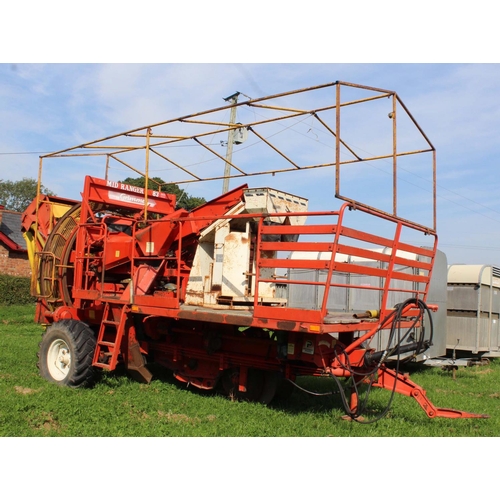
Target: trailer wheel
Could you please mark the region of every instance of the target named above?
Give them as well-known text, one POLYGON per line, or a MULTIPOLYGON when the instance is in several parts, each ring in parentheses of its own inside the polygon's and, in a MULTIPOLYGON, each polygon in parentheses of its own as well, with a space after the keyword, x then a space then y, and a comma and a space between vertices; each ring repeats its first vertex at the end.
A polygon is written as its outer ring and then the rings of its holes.
POLYGON ((94 333, 91 328, 81 321, 71 320, 62 320, 48 327, 40 343, 38 355, 39 359, 38 366, 41 375, 48 380, 57 384, 76 388, 90 383, 94 375, 92 364, 96 343, 94 333))
POLYGON ((247 392, 240 392, 238 388, 239 380, 239 368, 226 370, 222 376, 222 384, 224 391, 228 397, 235 400, 253 402, 258 402, 264 404, 269 404, 275 395, 278 383, 278 378, 276 373, 253 368, 248 368, 247 388, 247 392))
POLYGON ((280 400, 282 401, 286 400, 290 397, 294 390, 294 386, 288 379, 284 378, 282 378, 279 382, 276 390, 275 397, 276 400, 280 400))

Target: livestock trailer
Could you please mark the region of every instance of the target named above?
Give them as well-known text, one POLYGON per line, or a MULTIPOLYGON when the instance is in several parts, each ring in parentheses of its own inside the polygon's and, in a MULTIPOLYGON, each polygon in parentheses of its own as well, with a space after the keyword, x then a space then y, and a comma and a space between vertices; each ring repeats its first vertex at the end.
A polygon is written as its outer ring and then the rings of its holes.
POLYGON ((447 317, 446 346, 449 353, 455 352, 460 357, 472 355, 488 357, 496 357, 500 355, 500 268, 490 265, 476 265, 454 264, 449 266, 447 282, 447 317))

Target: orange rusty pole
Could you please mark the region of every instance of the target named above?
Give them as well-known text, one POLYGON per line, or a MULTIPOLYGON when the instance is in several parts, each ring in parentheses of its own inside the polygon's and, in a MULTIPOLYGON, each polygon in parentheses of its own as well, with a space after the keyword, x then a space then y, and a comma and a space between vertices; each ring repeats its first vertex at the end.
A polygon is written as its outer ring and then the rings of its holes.
POLYGON ((39 212, 41 189, 42 170, 43 164, 43 158, 39 156, 39 165, 37 187, 35 219, 34 239, 33 248, 34 264, 34 268, 31 277, 31 281, 30 286, 32 295, 37 295, 40 293, 39 288, 39 284, 37 280, 38 270, 37 247, 38 242, 39 244, 39 212))
POLYGON ((392 119, 393 139, 393 215, 397 217, 397 136, 396 113, 396 97, 394 93, 392 101, 392 112, 389 117, 392 119))
POLYGON ((149 169, 150 137, 151 132, 151 128, 148 127, 146 137, 146 149, 145 172, 145 176, 144 199, 144 220, 147 220, 148 194, 148 185, 149 169))
POLYGON ((335 186, 335 195, 338 196, 340 192, 340 86, 337 82, 336 89, 336 124, 335 147, 336 163, 335 186))
POLYGON ((105 180, 108 180, 109 174, 109 160, 110 154, 106 155, 106 159, 105 174, 105 180))
POLYGON ((437 231, 437 193, 436 186, 437 188, 436 169, 436 150, 433 150, 433 227, 434 231, 437 231))

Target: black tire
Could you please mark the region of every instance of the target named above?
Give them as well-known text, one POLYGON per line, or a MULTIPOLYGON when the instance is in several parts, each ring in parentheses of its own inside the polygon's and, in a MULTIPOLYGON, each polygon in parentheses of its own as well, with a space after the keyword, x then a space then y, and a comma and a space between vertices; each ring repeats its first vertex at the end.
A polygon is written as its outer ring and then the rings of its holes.
POLYGON ((291 396, 294 391, 294 386, 287 378, 282 378, 279 382, 276 391, 274 400, 284 401, 287 400, 291 396))
POLYGON ((72 387, 74 388, 89 385, 94 375, 92 364, 96 343, 94 333, 90 327, 81 321, 71 320, 63 320, 48 327, 39 346, 38 355, 39 359, 38 366, 40 373, 44 378, 59 385, 72 387))

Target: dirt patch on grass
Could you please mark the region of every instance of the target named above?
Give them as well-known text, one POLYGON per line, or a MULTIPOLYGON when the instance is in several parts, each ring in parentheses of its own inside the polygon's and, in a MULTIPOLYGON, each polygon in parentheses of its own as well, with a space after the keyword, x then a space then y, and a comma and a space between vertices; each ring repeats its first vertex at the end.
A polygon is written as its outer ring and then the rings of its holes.
POLYGON ((139 420, 145 420, 150 418, 149 414, 143 410, 132 407, 129 412, 130 417, 139 420))
POLYGON ((453 389, 446 389, 440 388, 436 388, 434 389, 436 393, 449 394, 462 394, 462 391, 453 389))
POLYGON ((24 394, 31 394, 36 393, 40 391, 40 389, 33 389, 19 386, 15 386, 14 389, 17 393, 24 394))
POLYGON ((480 376, 488 375, 494 372, 495 371, 491 368, 487 368, 481 367, 481 370, 479 370, 475 373, 480 376))
POLYGON ((58 421, 54 417, 52 413, 48 412, 43 412, 42 414, 30 420, 30 424, 32 428, 41 431, 45 433, 52 432, 50 431, 60 432, 61 426, 58 421))
POLYGON ((171 412, 166 413, 162 411, 158 411, 159 417, 164 418, 169 422, 178 423, 188 423, 194 425, 200 423, 200 419, 196 417, 190 417, 187 415, 183 414, 169 413, 171 412))

